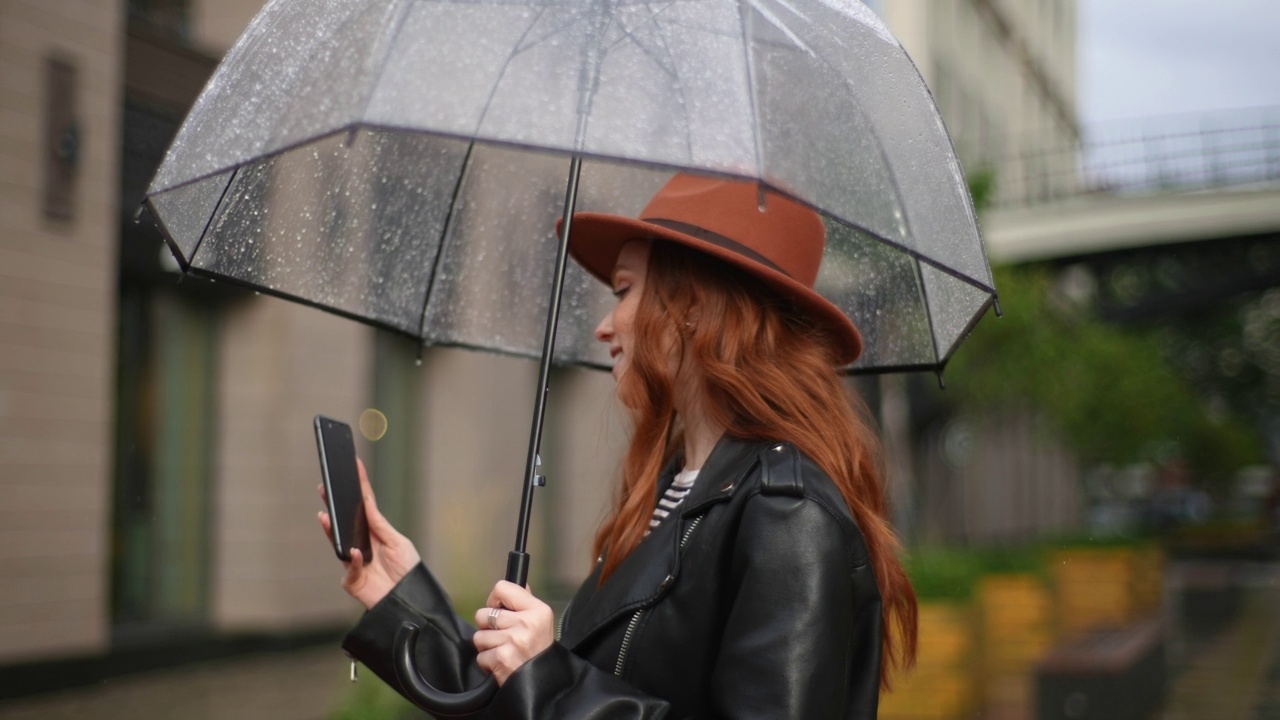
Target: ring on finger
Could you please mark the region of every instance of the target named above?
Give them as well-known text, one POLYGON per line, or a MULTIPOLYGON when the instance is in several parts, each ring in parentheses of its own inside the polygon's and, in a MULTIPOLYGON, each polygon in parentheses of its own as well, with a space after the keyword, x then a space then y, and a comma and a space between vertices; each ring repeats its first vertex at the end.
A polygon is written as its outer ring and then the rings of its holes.
POLYGON ((499 614, 503 608, 500 607, 493 607, 488 614, 488 625, 491 630, 499 630, 497 622, 499 614))

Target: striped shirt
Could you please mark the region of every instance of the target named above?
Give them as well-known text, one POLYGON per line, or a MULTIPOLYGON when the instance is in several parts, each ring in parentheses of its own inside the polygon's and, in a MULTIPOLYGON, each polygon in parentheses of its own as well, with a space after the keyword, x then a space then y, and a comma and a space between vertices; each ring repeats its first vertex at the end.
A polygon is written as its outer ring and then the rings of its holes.
POLYGON ((652 515, 646 535, 660 524, 681 502, 690 492, 698 475, 699 469, 685 470, 676 475, 671 485, 667 488, 655 507, 652 515))

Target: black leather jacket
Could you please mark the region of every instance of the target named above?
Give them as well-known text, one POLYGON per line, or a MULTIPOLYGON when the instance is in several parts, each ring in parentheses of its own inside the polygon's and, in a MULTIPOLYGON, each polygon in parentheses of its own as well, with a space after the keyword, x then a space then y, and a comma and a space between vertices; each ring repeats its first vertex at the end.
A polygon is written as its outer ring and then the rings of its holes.
MULTIPOLYGON (((584 583, 563 614, 560 640, 514 672, 479 718, 800 718, 811 720, 876 717, 882 625, 880 596, 861 534, 833 483, 814 463, 787 444, 747 442, 726 437, 719 442, 682 505, 644 540, 603 585, 597 586, 598 569, 584 583)), ((391 638, 404 619, 424 627, 416 652, 420 671, 435 687, 455 691, 478 684, 482 677, 470 639, 475 630, 451 610, 447 595, 421 565, 366 614, 342 645, 393 687, 398 686, 391 663, 391 638)), ((658 486, 661 493, 675 472, 667 472, 658 486)))

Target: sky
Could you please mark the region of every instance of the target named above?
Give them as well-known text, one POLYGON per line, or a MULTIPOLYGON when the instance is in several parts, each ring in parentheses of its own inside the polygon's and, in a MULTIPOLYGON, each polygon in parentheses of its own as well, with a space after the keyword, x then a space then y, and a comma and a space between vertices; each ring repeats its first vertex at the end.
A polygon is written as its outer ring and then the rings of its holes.
POLYGON ((1088 124, 1155 116, 1275 105, 1273 116, 1280 122, 1280 0, 1078 0, 1078 88, 1081 119, 1088 124))

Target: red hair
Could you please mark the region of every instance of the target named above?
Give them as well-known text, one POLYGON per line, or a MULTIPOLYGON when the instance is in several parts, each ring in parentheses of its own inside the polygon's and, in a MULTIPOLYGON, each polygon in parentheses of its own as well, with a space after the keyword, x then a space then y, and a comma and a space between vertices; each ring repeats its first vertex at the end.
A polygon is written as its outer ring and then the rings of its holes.
POLYGON ((623 466, 621 488, 611 512, 597 532, 592 555, 605 555, 601 581, 608 577, 643 538, 654 506, 659 473, 684 443, 674 407, 676 380, 670 370, 670 338, 677 339, 676 357, 692 357, 693 402, 730 436, 751 440, 790 441, 834 480, 865 539, 882 599, 882 687, 888 689, 889 667, 909 668, 915 660, 918 609, 914 592, 898 558, 900 544, 886 517, 881 446, 864 404, 840 380, 831 338, 748 274, 678 244, 655 240, 651 244, 648 269, 634 320, 635 341, 628 369, 619 382, 619 396, 632 417, 633 431, 623 466))

